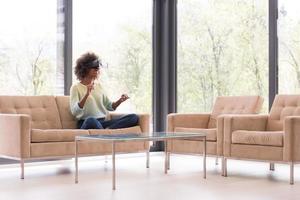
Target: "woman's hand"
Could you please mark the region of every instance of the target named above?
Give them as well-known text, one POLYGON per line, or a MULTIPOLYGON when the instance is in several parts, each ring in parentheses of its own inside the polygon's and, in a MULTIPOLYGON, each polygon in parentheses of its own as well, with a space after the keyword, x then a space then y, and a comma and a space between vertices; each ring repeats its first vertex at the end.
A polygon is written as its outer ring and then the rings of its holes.
POLYGON ((128 99, 129 99, 128 95, 126 94, 122 94, 119 100, 121 103, 127 100, 128 99))
POLYGON ((85 103, 91 92, 94 88, 94 82, 93 82, 88 85, 86 85, 87 91, 85 95, 80 101, 78 104, 80 108, 83 108, 85 103))
POLYGON ((126 94, 122 94, 118 101, 112 103, 112 107, 114 110, 122 103, 128 99, 129 99, 128 95, 126 94))
POLYGON ((94 89, 94 82, 93 82, 88 85, 86 85, 87 89, 86 96, 88 97, 93 89, 94 89))

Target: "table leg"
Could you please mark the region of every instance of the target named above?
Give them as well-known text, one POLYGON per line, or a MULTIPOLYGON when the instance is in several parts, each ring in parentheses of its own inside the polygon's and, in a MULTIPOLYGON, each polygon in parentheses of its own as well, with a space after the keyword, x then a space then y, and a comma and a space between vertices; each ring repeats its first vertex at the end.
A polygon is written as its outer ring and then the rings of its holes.
POLYGON ((164 142, 165 156, 165 171, 164 169, 165 174, 167 174, 168 166, 168 152, 167 147, 168 149, 168 143, 167 145, 168 141, 167 138, 164 142))
POLYGON ((78 142, 79 141, 75 140, 75 183, 78 183, 78 142))
POLYGON ((170 156, 171 152, 169 152, 167 153, 168 157, 168 170, 170 170, 170 156))
POLYGON ((113 178, 112 183, 112 189, 115 190, 116 188, 115 184, 116 180, 115 169, 115 143, 113 140, 112 145, 112 180, 113 178))
POLYGON ((203 145, 203 177, 205 180, 206 176, 206 136, 204 136, 203 145))
POLYGON ((149 151, 150 151, 149 147, 146 153, 146 159, 147 157, 146 164, 146 168, 149 168, 150 158, 149 158, 150 156, 149 153, 150 155, 149 151))
POLYGON ((21 171, 21 175, 20 178, 23 179, 24 179, 24 161, 25 163, 24 159, 21 159, 20 162, 21 171))

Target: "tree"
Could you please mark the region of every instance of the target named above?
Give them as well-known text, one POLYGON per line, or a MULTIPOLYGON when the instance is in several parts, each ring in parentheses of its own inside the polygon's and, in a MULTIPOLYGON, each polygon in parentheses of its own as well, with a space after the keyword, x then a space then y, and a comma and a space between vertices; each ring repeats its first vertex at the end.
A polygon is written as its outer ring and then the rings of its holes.
MULTIPOLYGON (((113 88, 113 93, 122 93, 126 90, 129 95, 134 107, 132 110, 136 112, 144 112, 151 113, 152 107, 151 108, 152 96, 152 77, 151 40, 151 35, 148 30, 142 29, 141 27, 130 24, 122 26, 121 33, 124 37, 120 38, 120 40, 116 42, 118 44, 113 52, 119 52, 115 57, 116 62, 115 66, 113 66, 106 70, 108 74, 109 80, 105 82, 107 88, 113 88)), ((107 77, 103 77, 104 79, 107 77)))
POLYGON ((24 95, 32 95, 51 94, 52 88, 54 84, 51 78, 53 75, 55 70, 48 59, 43 55, 45 50, 46 46, 45 42, 39 42, 36 49, 32 48, 27 48, 22 52, 25 53, 26 51, 27 59, 22 58, 19 60, 27 60, 27 62, 22 61, 16 64, 16 75, 21 93, 24 95))
POLYGON ((267 28, 266 24, 267 12, 267 7, 260 1, 255 0, 251 1, 245 0, 192 0, 178 2, 178 77, 178 101, 179 111, 189 112, 210 111, 216 96, 227 95, 242 95, 251 94, 267 96, 267 71, 268 67, 267 62, 268 55, 267 54, 267 28))

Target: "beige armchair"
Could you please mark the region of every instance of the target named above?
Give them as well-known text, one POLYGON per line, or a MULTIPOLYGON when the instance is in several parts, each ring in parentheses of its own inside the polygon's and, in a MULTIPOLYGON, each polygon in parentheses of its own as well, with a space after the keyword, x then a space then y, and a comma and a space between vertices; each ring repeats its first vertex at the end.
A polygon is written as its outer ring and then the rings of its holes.
MULTIPOLYGON (((223 154, 223 119, 222 114, 252 114, 257 113, 260 111, 263 101, 263 99, 259 96, 225 96, 221 97, 218 97, 214 105, 212 113, 202 114, 183 114, 173 113, 168 115, 167 128, 169 132, 203 132, 207 133, 207 151, 208 155, 222 156, 223 154)), ((173 140, 168 143, 168 151, 171 153, 185 153, 197 154, 202 153, 202 149, 203 142, 195 140, 193 141, 177 140, 173 140)), ((216 163, 217 165, 217 158, 216 163)))
POLYGON ((224 119, 224 158, 222 163, 223 169, 223 175, 227 177, 227 159, 245 159, 265 161, 271 163, 270 170, 274 170, 274 163, 286 163, 290 164, 290 184, 294 184, 294 164, 300 160, 300 95, 277 95, 274 101, 269 115, 236 115, 226 116, 224 119))

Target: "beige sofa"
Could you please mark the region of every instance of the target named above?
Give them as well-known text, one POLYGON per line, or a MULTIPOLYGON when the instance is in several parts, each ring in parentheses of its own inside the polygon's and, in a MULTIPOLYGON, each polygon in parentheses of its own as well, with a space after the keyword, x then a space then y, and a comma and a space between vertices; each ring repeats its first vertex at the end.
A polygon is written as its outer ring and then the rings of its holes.
POLYGON ((273 163, 281 162, 290 164, 290 183, 294 184, 294 164, 300 161, 300 95, 277 95, 274 101, 269 115, 248 115, 240 116, 238 115, 226 116, 224 120, 224 149, 223 170, 223 175, 227 177, 227 159, 245 159, 265 161, 271 163, 270 169, 274 171, 274 167, 273 163))
MULTIPOLYGON (((20 160, 21 166, 21 178, 24 178, 24 161, 28 160, 37 159, 68 157, 73 157, 75 152, 74 145, 74 140, 76 135, 102 134, 105 133, 149 133, 149 114, 143 114, 139 115, 139 122, 138 126, 129 128, 119 129, 91 130, 82 130, 76 129, 76 122, 70 112, 69 105, 69 96, 0 96, 0 156, 13 159, 20 160)), ((97 142, 83 142, 79 144, 79 154, 84 155, 96 155, 107 154, 111 152, 111 145, 97 142)), ((116 145, 116 152, 137 152, 142 151, 146 152, 148 149, 148 142, 129 142, 127 143, 120 143, 116 145)), ((115 114, 109 116, 112 117, 117 115, 115 114)))
MULTIPOLYGON (((242 114, 257 113, 260 111, 263 101, 263 99, 259 96, 223 96, 217 98, 214 105, 212 113, 183 114, 173 113, 168 115, 167 126, 168 131, 173 132, 203 132, 207 133, 207 154, 217 156, 223 156, 223 118, 222 114, 242 114)), ((168 143, 168 150, 172 153, 197 154, 202 153, 202 145, 204 144, 200 141, 173 140, 168 143)))

